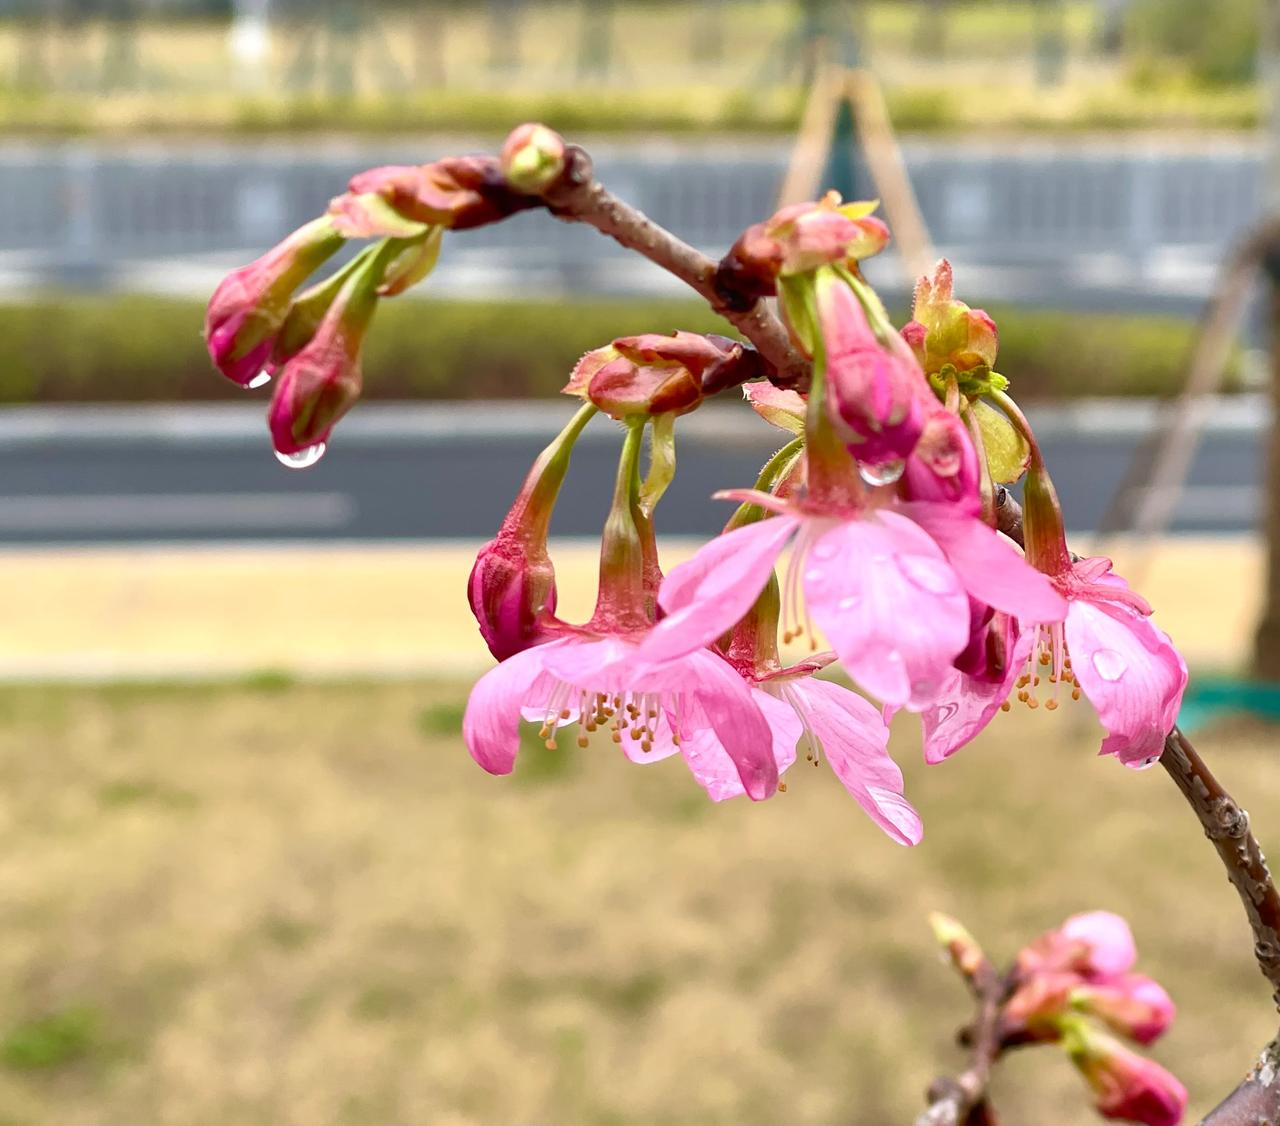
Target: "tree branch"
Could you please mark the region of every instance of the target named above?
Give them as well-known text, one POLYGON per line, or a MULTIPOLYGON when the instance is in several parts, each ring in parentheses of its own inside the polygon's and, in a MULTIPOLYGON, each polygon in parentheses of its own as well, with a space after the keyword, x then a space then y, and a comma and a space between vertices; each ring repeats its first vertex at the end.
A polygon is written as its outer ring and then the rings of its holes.
MULTIPOLYGON (((1166 738, 1160 762, 1195 813, 1207 838, 1212 842, 1243 905, 1254 938, 1254 954, 1261 971, 1273 988, 1273 1001, 1280 1007, 1280 898, 1260 846, 1250 828, 1249 817, 1217 779, 1183 732, 1175 726, 1166 738)), ((1242 1084, 1203 1121, 1214 1126, 1280 1125, 1280 1037, 1264 1050, 1258 1063, 1242 1084)), ((1016 500, 1002 487, 997 498, 998 529, 1021 545, 1023 541, 1022 511, 1016 500)))
POLYGON ((976 1019, 972 1027, 966 1031, 971 1050, 969 1066, 957 1076, 943 1076, 934 1080, 927 1092, 928 1107, 917 1117, 915 1126, 981 1126, 995 1120, 985 1098, 993 1065, 1001 1050, 999 1022, 1000 1010, 1008 989, 1007 983, 985 955, 967 976, 978 1002, 976 1019))
POLYGON ((808 361, 792 344, 784 326, 763 301, 751 301, 739 309, 715 288, 716 263, 608 191, 595 177, 591 157, 578 146, 568 146, 564 172, 541 194, 552 214, 566 221, 586 223, 630 250, 635 250, 690 286, 748 339, 775 371, 772 381, 783 387, 804 389, 811 374, 808 361))

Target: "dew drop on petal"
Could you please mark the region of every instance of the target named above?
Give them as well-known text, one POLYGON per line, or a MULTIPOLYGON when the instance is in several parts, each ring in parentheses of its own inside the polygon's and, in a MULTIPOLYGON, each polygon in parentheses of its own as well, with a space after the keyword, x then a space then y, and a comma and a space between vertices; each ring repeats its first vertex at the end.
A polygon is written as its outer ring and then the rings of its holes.
POLYGON ((1124 657, 1119 653, 1113 650, 1104 648, 1096 651, 1092 656, 1092 663, 1099 676, 1108 681, 1114 682, 1119 680, 1126 673, 1128 666, 1124 657))
POLYGON ((812 549, 813 556, 818 559, 827 560, 833 559, 837 555, 838 551, 837 546, 829 542, 821 541, 812 549))
POLYGON ((843 611, 850 611, 854 609, 860 601, 859 597, 855 595, 850 595, 839 600, 838 608, 843 611))
POLYGON ((264 369, 255 376, 247 383, 244 386, 246 390, 254 390, 265 386, 271 382, 272 376, 270 372, 264 369))
POLYGON ((275 456, 280 463, 288 468, 295 469, 303 469, 313 466, 324 456, 327 446, 323 441, 312 446, 296 452, 287 454, 276 451, 275 456))
POLYGON ((865 483, 874 486, 878 486, 894 484, 902 477, 905 467, 905 460, 891 460, 874 466, 859 462, 859 473, 865 483))
POLYGON ((959 588, 959 582, 953 569, 944 561, 921 555, 904 554, 898 558, 898 565, 902 573, 912 584, 928 593, 939 595, 951 594, 959 588))

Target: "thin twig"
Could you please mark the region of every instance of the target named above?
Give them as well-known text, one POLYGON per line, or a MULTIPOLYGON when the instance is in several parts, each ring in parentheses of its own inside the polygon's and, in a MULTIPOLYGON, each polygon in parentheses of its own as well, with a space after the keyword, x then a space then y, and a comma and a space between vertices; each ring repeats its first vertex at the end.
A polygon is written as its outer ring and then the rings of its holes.
POLYGON ((987 1121, 986 1094, 992 1068, 1001 1048, 999 1021, 1001 1008, 1008 989, 1007 982, 985 956, 967 976, 978 1002, 976 1019, 967 1034, 971 1049, 969 1066, 957 1076, 943 1076, 934 1080, 927 1093, 928 1107, 917 1117, 916 1126, 960 1126, 987 1121))
POLYGON ((792 344, 784 326, 763 301, 753 301, 744 309, 735 309, 715 288, 716 263, 608 191, 595 177, 591 158, 579 147, 569 146, 565 170, 543 194, 551 213, 566 221, 586 223, 629 249, 638 252, 689 285, 748 339, 776 373, 771 379, 780 386, 802 388, 808 385, 809 363, 792 344))
MULTIPOLYGON (((1212 842, 1243 905, 1254 938, 1254 954, 1261 971, 1273 988, 1273 999, 1280 1008, 1280 898, 1260 846, 1250 827, 1248 815, 1217 779, 1183 732, 1175 726, 1166 738, 1160 762, 1191 807, 1208 838, 1212 842)), ((1280 1126, 1280 1086, 1276 1042, 1270 1044, 1249 1076, 1204 1122, 1220 1126, 1241 1126, 1245 1123, 1280 1126)), ((1022 511, 1016 500, 1003 488, 997 500, 998 528, 1021 545, 1023 541, 1022 511)))

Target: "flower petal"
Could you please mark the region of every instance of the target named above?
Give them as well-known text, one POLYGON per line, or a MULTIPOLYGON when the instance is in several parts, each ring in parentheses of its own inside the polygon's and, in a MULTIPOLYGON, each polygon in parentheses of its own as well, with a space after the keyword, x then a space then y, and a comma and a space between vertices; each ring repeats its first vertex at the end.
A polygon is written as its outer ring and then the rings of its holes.
POLYGON ((1053 587, 1047 577, 1029 565, 1013 543, 977 519, 939 504, 918 502, 901 506, 901 511, 920 524, 939 545, 971 595, 990 606, 1028 623, 1050 623, 1062 621, 1067 611, 1066 601, 1053 587))
POLYGON ((710 729, 735 765, 743 786, 753 800, 763 800, 773 795, 777 790, 779 768, 773 754, 773 736, 753 693, 732 666, 709 651, 703 650, 690 655, 684 662, 687 708, 683 709, 680 732, 683 741, 687 729, 690 735, 703 726, 710 729))
POLYGON ((733 627, 749 610, 772 574, 775 560, 800 523, 796 518, 783 516, 759 521, 720 536, 703 546, 693 557, 673 569, 663 581, 658 600, 666 614, 641 645, 641 657, 652 662, 674 659, 702 648, 733 627))
POLYGON ((823 752, 840 781, 874 821, 893 839, 904 845, 914 845, 922 839, 923 831, 920 816, 903 795, 902 773, 887 751, 889 732, 880 711, 856 693, 827 681, 807 679, 790 683, 784 687, 804 713, 804 718, 822 746, 823 752))
POLYGON ((527 694, 543 672, 544 650, 550 646, 527 649, 514 655, 487 672, 474 686, 468 700, 462 726, 464 741, 474 760, 490 774, 501 775, 511 773, 519 746, 519 727, 522 705, 527 694))
POLYGON ((921 712, 925 761, 930 764, 939 763, 972 740, 988 725, 1009 695, 1028 658, 1035 641, 1034 631, 1021 632, 1013 649, 1004 681, 993 683, 969 676, 953 668, 948 675, 938 699, 921 712))
POLYGON ((811 613, 857 684, 887 705, 920 711, 937 697, 953 659, 967 644, 969 633, 969 603, 960 582, 938 546, 916 523, 894 512, 881 511, 862 519, 845 520, 819 536, 803 559, 805 596, 811 613))
POLYGON ((1165 737, 1173 727, 1187 681, 1187 667, 1169 639, 1153 622, 1119 605, 1072 598, 1064 629, 1074 673, 1108 733, 1099 753, 1116 755, 1125 765, 1137 768, 1153 764, 1162 752, 1165 737))

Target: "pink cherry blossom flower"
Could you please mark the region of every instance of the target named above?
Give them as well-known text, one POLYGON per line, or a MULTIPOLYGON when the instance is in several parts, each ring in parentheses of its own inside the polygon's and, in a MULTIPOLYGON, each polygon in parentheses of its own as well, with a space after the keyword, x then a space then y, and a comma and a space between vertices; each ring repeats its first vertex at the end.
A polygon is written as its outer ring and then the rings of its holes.
POLYGON ((955 658, 970 640, 969 595, 1012 615, 1040 620, 1062 616, 1063 600, 1024 561, 1014 546, 976 519, 941 506, 922 503, 880 507, 814 508, 808 500, 788 501, 746 490, 722 495, 758 504, 778 515, 719 536, 666 576, 658 600, 666 615, 644 644, 645 656, 669 660, 702 647, 726 632, 745 614, 772 574, 774 565, 789 542, 793 547, 782 591, 785 640, 803 633, 809 617, 821 629, 855 682, 886 705, 919 711, 937 698, 955 658), (801 615, 801 590, 808 611, 801 615))
POLYGON ((1188 676, 1186 665, 1166 634, 1150 620, 1151 606, 1111 571, 1110 559, 1095 557, 1069 563, 1049 578, 1068 603, 1065 621, 1032 626, 1035 642, 1023 676, 1034 683, 1038 673, 1047 673, 1051 685, 1069 684, 1087 697, 1107 733, 1099 753, 1116 756, 1124 765, 1136 768, 1152 765, 1162 753, 1165 737, 1175 724, 1188 676))
POLYGON ((753 800, 763 800, 775 793, 779 781, 774 735, 746 683, 724 659, 704 649, 676 661, 656 662, 643 659, 635 636, 580 633, 520 651, 486 673, 473 688, 463 720, 463 737, 474 760, 492 775, 511 772, 519 745, 520 719, 541 721, 545 739, 553 746, 556 727, 577 724, 580 745, 597 729, 610 727, 614 742, 626 748, 629 756, 663 756, 690 741, 690 765, 697 777, 704 759, 708 767, 699 778, 715 798, 733 796, 727 790, 739 785, 753 800), (737 783, 715 772, 720 755, 733 764, 737 783))

